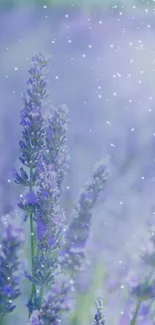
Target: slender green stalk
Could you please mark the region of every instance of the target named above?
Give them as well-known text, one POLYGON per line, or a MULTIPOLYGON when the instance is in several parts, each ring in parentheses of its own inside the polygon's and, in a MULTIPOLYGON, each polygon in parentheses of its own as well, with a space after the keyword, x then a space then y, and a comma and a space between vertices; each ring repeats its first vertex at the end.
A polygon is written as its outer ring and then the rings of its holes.
POLYGON ((43 284, 40 289, 39 300, 39 305, 41 309, 41 307, 42 301, 44 289, 44 288, 43 284))
MULTIPOLYGON (((34 234, 33 216, 32 212, 30 215, 30 233, 31 249, 31 257, 32 269, 32 273, 33 275, 34 265, 34 261, 35 249, 34 234)), ((32 299, 34 294, 36 290, 35 291, 35 287, 34 283, 32 283, 31 298, 32 299)))
MULTIPOLYGON (((34 264, 35 248, 35 234, 33 220, 33 213, 30 213, 30 235, 31 251, 31 265, 32 275, 33 275, 34 268, 34 264)), ((36 289, 34 283, 32 283, 32 286, 30 299, 32 300, 34 296, 36 293, 36 289)), ((31 183, 32 179, 32 168, 30 168, 30 183, 31 183)), ((32 184, 30 184, 29 188, 29 191, 32 192, 32 184)))
POLYGON ((136 308, 132 319, 130 323, 130 325, 136 325, 137 318, 139 311, 139 310, 141 306, 142 300, 138 300, 136 308))

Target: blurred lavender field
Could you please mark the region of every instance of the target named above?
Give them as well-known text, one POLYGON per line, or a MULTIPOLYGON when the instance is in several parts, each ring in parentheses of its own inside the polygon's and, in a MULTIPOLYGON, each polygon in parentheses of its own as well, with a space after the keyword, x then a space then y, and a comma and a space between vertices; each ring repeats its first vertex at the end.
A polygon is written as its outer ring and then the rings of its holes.
MULTIPOLYGON (((66 202, 69 211, 72 207, 72 202, 76 197, 79 188, 87 179, 95 162, 106 156, 110 158, 111 176, 98 205, 94 212, 90 237, 88 243, 88 250, 91 262, 100 263, 97 278, 101 278, 96 285, 96 294, 104 295, 106 302, 105 310, 108 323, 117 324, 124 307, 125 288, 122 283, 119 271, 126 263, 133 269, 139 268, 138 251, 147 234, 147 220, 153 220, 155 213, 155 203, 154 199, 155 187, 155 78, 155 7, 147 5, 142 7, 133 4, 126 8, 122 6, 79 8, 73 4, 66 6, 50 6, 45 4, 39 7, 33 6, 18 5, 9 10, 0 9, 0 131, 0 215, 11 212, 15 207, 20 192, 11 181, 12 169, 17 166, 18 156, 18 142, 20 137, 19 116, 22 103, 20 93, 26 89, 27 70, 31 56, 38 51, 51 53, 52 57, 50 69, 49 87, 50 97, 53 105, 68 104, 71 120, 69 136, 69 142, 71 153, 71 173, 67 183, 66 202), (101 275, 105 267, 114 283, 118 284, 115 291, 105 286, 101 275), (109 312, 113 305, 113 313, 109 312)), ((94 280, 95 274, 94 269, 90 269, 90 278, 87 272, 78 280, 86 284, 85 291, 89 294, 88 289, 94 280)))

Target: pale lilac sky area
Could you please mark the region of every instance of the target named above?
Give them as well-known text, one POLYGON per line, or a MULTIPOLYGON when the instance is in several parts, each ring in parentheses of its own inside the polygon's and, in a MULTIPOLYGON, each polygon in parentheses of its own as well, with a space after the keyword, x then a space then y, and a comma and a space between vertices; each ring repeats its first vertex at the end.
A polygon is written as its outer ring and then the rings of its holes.
MULTIPOLYGON (((99 203, 94 212, 91 236, 89 242, 90 254, 101 259, 113 270, 117 269, 120 262, 125 263, 126 259, 137 265, 138 249, 141 238, 146 237, 146 221, 154 216, 155 212, 155 14, 155 10, 138 9, 132 8, 128 11, 108 12, 104 10, 78 10, 73 7, 61 9, 43 8, 39 10, 32 8, 19 8, 7 13, 0 12, 0 162, 0 210, 1 214, 7 213, 14 208, 20 189, 15 190, 14 185, 7 182, 11 177, 12 168, 18 165, 18 142, 20 138, 19 115, 22 104, 20 93, 26 89, 27 70, 32 55, 39 51, 51 53, 52 57, 50 66, 49 85, 50 98, 54 105, 67 104, 69 108, 71 120, 69 135, 69 143, 72 157, 71 172, 68 182, 70 189, 67 199, 75 198, 79 187, 86 181, 95 163, 103 157, 110 156, 112 174, 105 191, 99 203)), ((121 297, 116 310, 116 317, 122 309, 121 297)))

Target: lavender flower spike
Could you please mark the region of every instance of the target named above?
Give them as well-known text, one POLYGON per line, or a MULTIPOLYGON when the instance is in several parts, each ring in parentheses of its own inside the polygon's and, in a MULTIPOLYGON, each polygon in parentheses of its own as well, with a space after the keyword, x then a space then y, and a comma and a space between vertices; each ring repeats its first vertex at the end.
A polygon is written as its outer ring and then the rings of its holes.
POLYGON ((71 222, 68 229, 66 239, 67 243, 66 244, 66 253, 69 254, 70 258, 68 261, 73 261, 74 267, 75 268, 81 255, 89 234, 90 224, 91 223, 92 211, 102 191, 104 190, 105 184, 110 173, 107 165, 107 161, 103 160, 95 166, 94 170, 92 175, 85 186, 81 192, 77 201, 78 201, 73 212, 71 222), (78 252, 79 254, 79 258, 77 258, 78 252))
POLYGON ((10 217, 6 216, 1 219, 1 230, 2 238, 1 236, 0 255, 0 309, 1 325, 2 323, 2 318, 8 313, 12 312, 16 306, 13 304, 13 300, 15 300, 20 294, 19 285, 21 274, 20 276, 20 272, 19 251, 24 239, 22 230, 14 225, 10 217))
POLYGON ((22 140, 19 142, 21 155, 19 158, 23 166, 24 166, 32 170, 28 177, 27 171, 22 166, 20 169, 20 174, 16 173, 15 178, 15 182, 22 185, 30 187, 35 184, 36 178, 35 170, 33 171, 36 167, 38 156, 44 145, 44 137, 45 131, 44 126, 43 111, 45 104, 44 102, 47 96, 46 87, 47 84, 46 77, 47 74, 46 67, 48 61, 43 54, 39 54, 34 56, 32 60, 33 66, 29 70, 30 77, 27 82, 28 86, 27 92, 23 95, 24 107, 21 111, 21 117, 20 124, 23 128, 22 135, 22 140))
POLYGON ((103 310, 103 304, 101 299, 97 299, 96 302, 96 307, 97 311, 95 315, 93 325, 105 325, 104 315, 103 310))

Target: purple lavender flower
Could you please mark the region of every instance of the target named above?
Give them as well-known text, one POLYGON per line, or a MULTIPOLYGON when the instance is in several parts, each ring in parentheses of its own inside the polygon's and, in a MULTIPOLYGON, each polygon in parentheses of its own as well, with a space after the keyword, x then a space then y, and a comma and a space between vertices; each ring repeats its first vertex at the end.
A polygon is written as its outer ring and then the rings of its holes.
POLYGON ((39 311, 38 310, 34 310, 29 320, 27 325, 44 325, 42 319, 41 321, 41 316, 39 311))
POLYGON ((23 165, 27 167, 31 167, 35 168, 36 166, 38 155, 44 144, 44 135, 45 133, 43 115, 42 110, 43 112, 43 103, 47 96, 46 87, 47 84, 46 77, 47 74, 46 67, 48 61, 45 56, 40 53, 34 56, 32 60, 33 66, 28 70, 30 75, 30 76, 27 82, 28 87, 27 92, 24 96, 23 94, 24 107, 21 111, 21 121, 20 123, 23 128, 23 139, 19 142, 21 153, 21 157, 19 158, 23 165))
POLYGON ((69 155, 67 143, 67 135, 69 119, 68 115, 68 111, 67 106, 63 105, 60 107, 56 108, 52 106, 51 112, 46 117, 47 122, 46 133, 46 156, 49 163, 53 165, 55 171, 57 176, 57 182, 59 190, 61 190, 61 186, 67 174, 68 166, 69 155))
POLYGON ((41 307, 41 311, 43 323, 47 325, 54 324, 56 325, 60 323, 61 315, 63 311, 70 311, 72 307, 71 308, 70 300, 68 294, 68 292, 72 290, 73 288, 73 283, 69 280, 67 276, 62 278, 61 274, 59 277, 55 278, 55 282, 52 287, 52 290, 48 291, 44 296, 43 298, 43 302, 41 307))
POLYGON ((93 325, 105 325, 104 315, 103 310, 103 304, 101 299, 97 299, 96 302, 96 307, 97 311, 94 317, 94 320, 93 325))
POLYGON ((20 268, 19 255, 19 251, 23 242, 23 233, 21 229, 15 226, 9 216, 5 216, 4 218, 1 218, 1 227, 2 235, 1 239, 0 262, 0 316, 4 316, 8 313, 12 312, 16 306, 12 303, 20 294, 19 286, 20 280, 20 268))
POLYGON ((61 209, 60 204, 59 195, 59 191, 57 183, 57 176, 52 164, 46 164, 46 161, 44 160, 44 156, 40 157, 38 176, 38 192, 37 192, 39 208, 37 209, 35 214, 37 235, 38 241, 38 245, 39 249, 44 250, 49 250, 49 243, 54 250, 57 246, 58 249, 63 243, 64 239, 64 234, 63 229, 65 225, 65 215, 63 209, 61 209))
MULTIPOLYGON (((45 102, 48 95, 46 90, 47 82, 47 71, 46 69, 48 60, 43 54, 39 53, 32 58, 32 67, 28 70, 29 74, 29 78, 27 82, 28 87, 26 92, 23 96, 23 100, 24 106, 21 112, 21 116, 20 124, 23 130, 22 133, 22 138, 19 143, 20 149, 20 155, 19 159, 24 167, 20 167, 20 174, 16 173, 15 182, 24 186, 28 188, 28 192, 22 197, 18 205, 22 209, 26 212, 26 218, 23 220, 25 221, 29 215, 30 221, 30 229, 31 251, 32 277, 33 279, 33 272, 35 268, 34 261, 34 256, 37 249, 35 241, 35 224, 34 226, 35 218, 34 214, 38 209, 38 197, 36 194, 37 183, 38 179, 38 175, 37 168, 39 160, 40 155, 43 150, 45 143, 45 127, 43 115, 43 111, 45 106, 45 102)), ((34 298, 35 300, 35 295, 36 289, 34 283, 32 283, 31 299, 34 298)))
MULTIPOLYGON (((20 174, 16 173, 15 182, 28 188, 28 192, 22 197, 19 205, 27 214, 30 218, 32 272, 26 276, 32 283, 31 295, 27 305, 29 310, 29 325, 48 325, 52 324, 57 325, 60 319, 61 311, 69 309, 67 301, 68 295, 72 288, 70 282, 64 273, 66 269, 63 264, 64 260, 67 266, 69 259, 77 272, 81 265, 85 256, 84 251, 86 241, 88 237, 92 210, 101 192, 103 191, 106 180, 109 174, 105 162, 102 162, 96 167, 90 180, 79 197, 78 202, 74 210, 73 218, 68 228, 67 234, 65 233, 66 225, 66 220, 65 213, 61 206, 61 196, 63 188, 63 182, 67 174, 69 156, 67 142, 67 129, 69 120, 67 111, 65 106, 57 108, 52 107, 51 114, 45 116, 43 110, 47 96, 46 88, 47 60, 44 55, 40 53, 32 58, 33 67, 29 69, 30 78, 27 83, 28 85, 27 93, 23 96, 24 107, 21 111, 21 125, 23 129, 22 138, 19 144, 21 154, 19 159, 24 167, 20 167, 20 174), (66 277, 62 282, 59 277, 60 275, 66 277), (49 292, 49 287, 53 289, 49 292), (66 246, 64 246, 66 240, 66 246)), ((101 316, 101 304, 98 300, 97 311, 95 317, 96 325, 104 325, 104 320, 101 316)), ((12 294, 12 287, 7 284, 3 288, 3 294, 12 294)))
MULTIPOLYGON (((75 207, 73 211, 71 222, 68 228, 66 239, 66 253, 69 254, 70 258, 68 258, 69 263, 73 260, 74 269, 77 266, 76 261, 79 265, 77 257, 75 262, 74 254, 77 255, 76 248, 80 249, 79 246, 82 246, 82 251, 79 251, 79 258, 82 258, 81 253, 84 257, 83 251, 83 247, 84 247, 89 234, 90 225, 92 214, 92 210, 96 203, 99 196, 104 189, 106 181, 109 175, 109 171, 107 167, 107 163, 104 161, 102 161, 96 165, 94 169, 92 177, 88 181, 88 182, 81 192, 77 201, 78 202, 75 207), (75 249, 75 254, 73 252, 75 249)), ((81 264, 82 259, 79 263, 81 264)))

